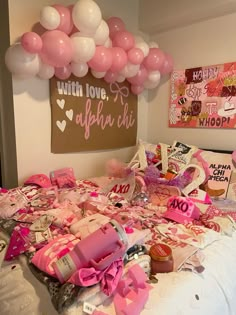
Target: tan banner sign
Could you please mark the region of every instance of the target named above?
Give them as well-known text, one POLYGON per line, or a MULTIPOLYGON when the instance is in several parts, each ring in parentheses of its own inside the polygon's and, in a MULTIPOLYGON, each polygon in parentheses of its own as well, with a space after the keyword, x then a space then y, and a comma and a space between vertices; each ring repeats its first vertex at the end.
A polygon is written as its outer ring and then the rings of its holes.
POLYGON ((52 127, 51 150, 54 153, 63 153, 98 150, 111 149, 126 147, 132 146, 136 144, 137 128, 137 96, 130 92, 130 85, 127 81, 120 83, 107 83, 102 79, 95 78, 89 73, 86 77, 80 78, 72 76, 67 80, 61 80, 54 77, 50 80, 50 98, 52 117, 52 127))

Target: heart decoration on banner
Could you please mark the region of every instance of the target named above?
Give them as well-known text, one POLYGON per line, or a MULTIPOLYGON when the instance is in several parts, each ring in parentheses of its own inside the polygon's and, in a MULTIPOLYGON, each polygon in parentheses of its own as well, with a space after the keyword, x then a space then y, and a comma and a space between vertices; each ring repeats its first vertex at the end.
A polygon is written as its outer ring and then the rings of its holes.
POLYGON ((64 120, 62 121, 56 121, 56 124, 58 128, 59 128, 61 132, 64 132, 66 125, 66 121, 64 120))
POLYGON ((61 100, 57 99, 56 101, 58 106, 62 109, 64 109, 65 101, 64 99, 61 100))
POLYGON ((71 109, 66 111, 66 115, 71 122, 73 118, 73 110, 71 109))

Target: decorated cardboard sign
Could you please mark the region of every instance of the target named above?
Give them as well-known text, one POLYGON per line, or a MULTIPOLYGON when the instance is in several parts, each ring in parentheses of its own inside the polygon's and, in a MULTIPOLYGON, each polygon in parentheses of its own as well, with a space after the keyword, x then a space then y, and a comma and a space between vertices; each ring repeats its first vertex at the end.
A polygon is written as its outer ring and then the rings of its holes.
POLYGON ((181 194, 181 193, 178 187, 174 186, 167 185, 163 184, 159 184, 154 191, 152 191, 150 195, 150 199, 151 203, 160 206, 166 206, 168 201, 170 197, 175 196, 180 196, 181 194))
POLYGON ((86 77, 80 78, 73 76, 66 80, 61 80, 54 77, 50 80, 50 97, 52 117, 52 126, 51 149, 52 153, 63 153, 98 150, 111 149, 126 147, 132 146, 136 144, 137 127, 137 96, 130 92, 130 84, 126 81, 122 83, 115 82, 110 84, 101 79, 94 78, 90 73, 86 77))
POLYGON ((171 93, 169 109, 169 127, 180 127, 203 128, 236 128, 236 62, 228 63, 210 66, 194 68, 173 72, 171 78, 171 93))

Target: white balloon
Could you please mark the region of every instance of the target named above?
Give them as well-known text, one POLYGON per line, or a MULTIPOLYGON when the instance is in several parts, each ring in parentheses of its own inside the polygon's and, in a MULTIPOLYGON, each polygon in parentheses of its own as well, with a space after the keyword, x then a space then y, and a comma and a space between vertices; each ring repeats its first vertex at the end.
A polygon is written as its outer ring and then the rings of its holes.
POLYGON ((135 65, 128 62, 124 68, 120 71, 120 74, 124 76, 126 78, 132 77, 136 75, 138 72, 140 68, 140 65, 135 65))
POLYGON ((54 7, 50 6, 47 6, 43 7, 40 13, 40 24, 45 28, 48 30, 55 30, 60 24, 60 15, 59 13, 54 7))
POLYGON ((79 0, 74 6, 72 12, 72 18, 75 26, 81 31, 86 33, 87 34, 94 34, 99 26, 100 22, 101 24, 102 16, 101 11, 97 3, 92 0, 79 0))
POLYGON ((77 63, 78 62, 88 62, 94 55, 95 54, 96 46, 93 38, 89 37, 85 37, 80 35, 80 32, 76 32, 78 33, 74 33, 71 37, 71 39, 73 47, 73 54, 72 61, 77 63))
POLYGON ((149 46, 140 35, 136 35, 134 36, 135 42, 135 47, 141 49, 144 55, 145 58, 148 55, 149 51, 149 46))
POLYGON ((159 46, 155 41, 151 41, 150 43, 149 41, 149 47, 152 48, 159 48, 159 46))
POLYGON ((112 40, 108 37, 104 44, 105 47, 107 48, 111 48, 112 46, 112 40))
POLYGON ((38 54, 31 54, 25 51, 21 45, 20 42, 9 47, 6 52, 5 57, 5 62, 7 67, 12 74, 20 76, 21 75, 30 76, 34 76, 38 73, 40 64, 40 60, 39 59, 38 54))
POLYGON ((72 72, 75 76, 80 77, 84 77, 88 72, 88 67, 87 63, 81 63, 83 62, 76 63, 72 62, 71 65, 72 72))
POLYGON ((124 82, 126 78, 120 74, 120 76, 119 74, 116 80, 119 84, 120 83, 124 82))
POLYGON ((156 88, 159 84, 160 82, 160 78, 158 81, 154 82, 152 82, 148 80, 145 81, 143 85, 144 85, 144 88, 148 89, 152 89, 156 88))
POLYGON ((91 71, 92 75, 96 78, 103 78, 105 76, 106 72, 100 72, 92 70, 91 71))
POLYGON ((149 52, 149 48, 148 44, 144 41, 141 41, 137 43, 136 42, 135 47, 141 49, 144 55, 145 58, 147 56, 149 52))
POLYGON ((37 75, 39 78, 44 79, 49 79, 53 77, 55 72, 55 70, 53 66, 46 64, 41 62, 40 64, 39 71, 37 75))
POLYGON ((154 83, 160 81, 161 76, 160 71, 156 70, 158 71, 150 71, 148 74, 147 80, 149 80, 149 81, 154 83))
POLYGON ((107 24, 104 20, 102 20, 95 33, 93 37, 96 45, 104 45, 107 40, 109 37, 109 28, 107 24))

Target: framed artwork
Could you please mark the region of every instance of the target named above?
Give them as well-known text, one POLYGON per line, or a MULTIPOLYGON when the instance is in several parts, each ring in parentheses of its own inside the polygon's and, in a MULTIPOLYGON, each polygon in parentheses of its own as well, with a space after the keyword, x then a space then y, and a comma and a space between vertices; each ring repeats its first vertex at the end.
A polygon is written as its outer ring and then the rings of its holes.
POLYGON ((169 110, 169 114, 168 118, 169 122, 169 127, 192 128, 236 128, 236 62, 222 64, 188 69, 184 70, 174 71, 171 76, 171 88, 169 110))

